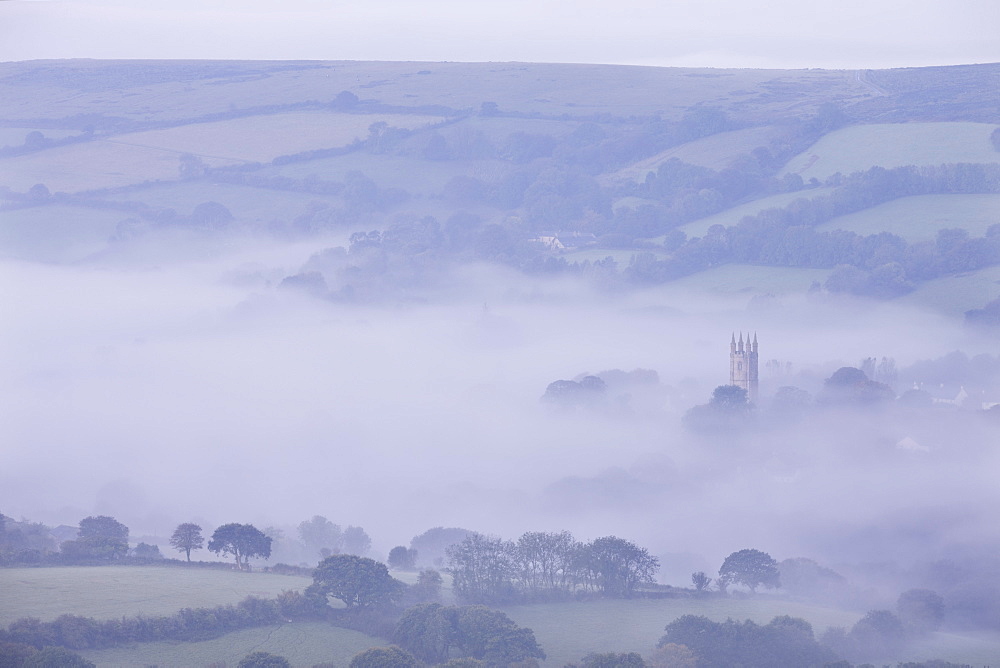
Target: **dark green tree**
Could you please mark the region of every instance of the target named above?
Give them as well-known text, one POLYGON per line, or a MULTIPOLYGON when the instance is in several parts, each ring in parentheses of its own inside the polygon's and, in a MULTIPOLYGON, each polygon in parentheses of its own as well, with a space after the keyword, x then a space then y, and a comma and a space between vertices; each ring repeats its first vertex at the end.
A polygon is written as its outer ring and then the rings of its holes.
POLYGON ((70 560, 79 559, 93 559, 111 561, 126 557, 129 549, 128 542, 129 528, 111 516, 91 516, 80 520, 77 540, 64 542, 60 549, 70 560))
POLYGON ((635 652, 623 653, 611 653, 591 653, 583 657, 580 664, 580 668, 645 668, 646 664, 641 655, 635 652))
POLYGON ((381 563, 368 558, 345 554, 330 556, 319 563, 313 574, 313 584, 307 588, 307 595, 327 597, 331 596, 344 602, 348 608, 365 608, 388 604, 397 599, 405 589, 405 584, 391 577, 386 566, 381 563))
POLYGON ((399 570, 414 570, 417 556, 416 550, 409 549, 404 546, 396 546, 389 552, 388 559, 388 565, 394 569, 399 570))
POLYGON ((769 554, 755 549, 744 549, 729 555, 719 569, 719 577, 729 583, 741 584, 749 588, 752 592, 756 592, 757 587, 762 586, 769 588, 780 588, 780 577, 776 562, 769 554))
POLYGON ((235 558, 237 569, 242 570, 249 570, 249 558, 269 558, 271 551, 272 539, 251 524, 230 523, 217 528, 208 543, 207 548, 216 554, 231 555, 235 558))
POLYGON ((375 647, 364 651, 354 656, 349 663, 349 668, 422 668, 419 660, 411 654, 396 646, 389 646, 385 647, 375 647))
POLYGON ((201 549, 204 545, 204 540, 201 533, 202 529, 199 525, 192 523, 183 523, 178 525, 173 534, 169 540, 171 546, 177 550, 185 553, 187 561, 190 562, 190 554, 192 550, 201 549))
POLYGON ((448 608, 438 603, 425 603, 408 608, 398 622, 393 633, 393 640, 423 661, 432 664, 442 663, 447 660, 450 649, 454 642, 454 625, 456 613, 454 608, 448 608))
POLYGON ((52 646, 44 648, 25 659, 20 668, 96 668, 96 665, 77 654, 65 648, 52 646))
POLYGON ((595 539, 588 547, 588 559, 591 569, 596 573, 598 585, 602 592, 611 596, 627 597, 632 595, 638 585, 653 583, 655 574, 659 568, 658 559, 649 555, 648 551, 629 541, 612 536, 595 539))
POLYGON ((290 668, 290 663, 285 657, 262 651, 256 651, 246 656, 237 664, 237 668, 290 668))

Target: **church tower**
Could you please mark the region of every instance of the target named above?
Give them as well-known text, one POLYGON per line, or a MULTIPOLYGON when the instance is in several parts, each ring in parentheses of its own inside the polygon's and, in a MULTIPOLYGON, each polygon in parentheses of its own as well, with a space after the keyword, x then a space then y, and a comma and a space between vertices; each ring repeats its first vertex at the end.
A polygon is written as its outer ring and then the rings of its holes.
POLYGON ((755 333, 751 343, 748 333, 746 344, 741 333, 738 343, 734 331, 730 347, 730 384, 738 386, 746 390, 749 402, 756 404, 758 399, 758 341, 755 333))

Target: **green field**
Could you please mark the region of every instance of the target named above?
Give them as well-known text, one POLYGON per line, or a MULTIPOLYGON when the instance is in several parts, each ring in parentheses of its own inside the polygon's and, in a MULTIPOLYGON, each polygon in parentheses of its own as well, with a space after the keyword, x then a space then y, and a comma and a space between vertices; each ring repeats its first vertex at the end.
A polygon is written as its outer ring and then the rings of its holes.
POLYGON ((991 225, 1000 223, 1000 195, 990 194, 951 194, 947 195, 925 195, 901 198, 852 214, 838 217, 816 228, 820 230, 848 230, 864 235, 886 231, 895 234, 911 242, 933 240, 939 230, 949 228, 961 228, 967 230, 971 236, 982 236, 991 225))
POLYGON ((315 111, 261 115, 213 122, 190 124, 171 128, 114 136, 113 141, 118 144, 159 149, 181 154, 188 153, 209 158, 218 158, 235 161, 266 162, 276 157, 319 148, 330 148, 344 146, 367 136, 369 128, 374 123, 385 122, 392 127, 411 129, 426 126, 442 119, 434 116, 376 114, 372 115, 350 114, 315 111))
POLYGON ((807 150, 788 161, 784 171, 800 174, 806 180, 814 177, 822 180, 837 172, 846 175, 878 165, 887 168, 911 165, 935 165, 947 163, 987 163, 1000 162, 1000 153, 995 150, 990 141, 990 134, 997 127, 991 124, 964 122, 939 122, 859 125, 847 127, 827 134, 807 150))
POLYGON ((144 666, 158 666, 162 668, 199 668, 213 664, 234 667, 245 656, 255 651, 264 651, 286 657, 293 666, 307 668, 322 662, 332 662, 338 666, 346 666, 355 654, 371 647, 385 645, 389 642, 356 631, 335 627, 319 622, 297 622, 278 626, 241 630, 211 640, 191 643, 175 642, 156 642, 103 650, 86 650, 79 653, 102 668, 144 666))
POLYGON ((760 623, 767 623, 775 616, 786 614, 807 619, 818 634, 830 626, 851 626, 861 617, 861 613, 839 610, 762 597, 744 599, 729 598, 608 600, 507 607, 504 611, 520 625, 532 628, 539 643, 547 655, 546 665, 561 666, 580 659, 589 652, 632 651, 647 655, 653 650, 667 623, 686 614, 702 615, 719 622, 728 618, 751 619, 760 623))
POLYGON ((738 225, 744 217, 755 215, 767 209, 784 207, 798 199, 809 199, 829 194, 833 190, 829 188, 818 188, 778 194, 758 199, 736 206, 713 215, 692 222, 678 228, 690 237, 699 237, 704 235, 711 226, 718 224, 726 227, 738 225))
POLYGON ((720 133, 674 147, 601 178, 609 182, 620 181, 630 181, 643 182, 649 172, 655 172, 659 165, 672 158, 677 158, 683 162, 719 170, 729 167, 736 158, 768 143, 780 130, 772 126, 763 126, 720 133))
POLYGON ((780 295, 806 292, 815 280, 822 284, 829 275, 830 270, 802 268, 776 267, 736 264, 727 264, 687 276, 663 285, 662 289, 665 293, 676 292, 684 293, 699 292, 715 293, 721 295, 743 295, 750 296, 766 294, 780 295))
POLYGON ((243 222, 267 223, 276 220, 290 221, 307 210, 311 203, 320 203, 337 207, 342 206, 342 201, 337 197, 285 191, 281 191, 229 184, 213 183, 199 180, 157 184, 109 196, 109 200, 141 202, 155 208, 173 208, 181 215, 188 215, 201 203, 213 201, 223 204, 231 211, 236 219, 243 222))
POLYGON ((0 212, 0 257, 7 257, 54 262, 70 262, 82 259, 106 247, 108 239, 120 221, 129 217, 126 212, 57 205, 48 205, 0 212))
POLYGON ((511 164, 493 160, 463 161, 429 161, 414 157, 391 155, 382 155, 357 152, 346 155, 294 163, 264 169, 260 174, 268 176, 276 174, 294 178, 318 177, 322 180, 343 181, 348 172, 359 171, 372 178, 380 188, 401 188, 411 194, 439 194, 449 180, 458 175, 474 176, 487 183, 499 178, 511 169, 511 164))
POLYGON ((141 567, 109 566, 104 567, 14 568, 0 570, 0 625, 6 625, 20 617, 31 616, 50 621, 61 614, 76 614, 102 619, 133 615, 170 615, 185 607, 209 607, 236 603, 248 596, 274 597, 284 590, 299 590, 311 583, 311 579, 264 573, 242 573, 228 570, 175 567, 141 567))
POLYGON ((949 315, 960 317, 968 310, 982 308, 987 302, 1000 297, 1000 267, 995 266, 972 272, 939 278, 923 283, 914 291, 898 299, 898 302, 930 308, 949 315))

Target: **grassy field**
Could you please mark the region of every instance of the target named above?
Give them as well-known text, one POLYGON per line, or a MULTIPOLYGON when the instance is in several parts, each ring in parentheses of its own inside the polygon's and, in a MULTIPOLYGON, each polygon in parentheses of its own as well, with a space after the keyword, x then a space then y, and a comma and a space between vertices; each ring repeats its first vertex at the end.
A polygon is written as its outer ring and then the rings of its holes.
POLYGON ((409 115, 357 115, 314 112, 267 115, 180 126, 166 129, 121 135, 0 160, 0 184, 17 191, 25 191, 34 184, 43 183, 52 191, 75 192, 154 181, 169 181, 179 179, 181 156, 188 153, 198 156, 207 165, 220 166, 270 160, 275 157, 313 149, 343 146, 366 136, 370 125, 383 120, 396 127, 420 127, 435 121, 436 117, 409 115))
POLYGON ((248 595, 272 597, 284 590, 299 590, 311 583, 311 579, 263 573, 242 573, 226 570, 174 567, 138 567, 110 566, 106 567, 77 567, 0 569, 0 625, 6 625, 20 617, 31 616, 49 620, 66 613, 83 615, 103 619, 131 615, 170 615, 185 607, 207 607, 237 603, 248 595))
POLYGON ((800 174, 803 179, 816 178, 822 180, 837 172, 845 175, 878 165, 887 168, 909 165, 932 165, 963 162, 978 163, 1000 162, 1000 153, 992 147, 989 136, 996 126, 991 124, 962 122, 879 124, 851 126, 835 131, 825 136, 807 150, 790 160, 784 171, 800 174))
MULTIPOLYGON (((501 109, 543 113, 647 115, 657 113, 676 120, 694 103, 720 108, 733 104, 761 113, 800 113, 811 105, 801 99, 818 89, 837 100, 861 99, 869 93, 850 71, 671 68, 624 66, 511 63, 460 63, 335 61, 319 62, 181 62, 170 68, 158 62, 68 61, 41 64, 4 63, 0 70, 0 91, 8 118, 52 117, 54 108, 62 118, 110 107, 125 118, 165 121, 262 105, 286 104, 311 100, 329 101, 346 89, 363 99, 408 106, 443 104, 453 108, 477 110, 484 101, 496 101, 501 109)), ((824 98, 818 95, 811 106, 818 106, 824 98)))
POLYGON ((520 625, 532 628, 539 643, 547 654, 546 665, 559 666, 578 660, 590 651, 634 651, 648 656, 661 636, 666 624, 685 614, 703 615, 719 622, 728 618, 751 619, 760 623, 767 623, 775 616, 787 614, 809 620, 817 634, 830 626, 851 626, 863 615, 857 613, 765 598, 749 599, 707 599, 649 599, 559 603, 505 608, 505 612, 520 625))
POLYGON ((678 291, 682 293, 705 292, 723 295, 742 295, 751 296, 765 294, 779 295, 783 294, 802 293, 809 289, 813 281, 824 282, 831 270, 820 269, 773 267, 737 264, 727 264, 687 276, 663 285, 664 292, 678 291))
POLYGON ((125 212, 56 205, 0 211, 0 257, 46 261, 69 262, 81 259, 105 247, 118 222, 128 217, 125 212))
POLYGON ((266 168, 261 173, 265 175, 278 174, 294 178, 303 178, 314 175, 323 180, 343 181, 348 172, 359 171, 373 179, 380 188, 401 188, 411 194, 440 194, 446 183, 456 175, 471 175, 488 182, 512 169, 508 163, 488 160, 472 161, 428 161, 413 157, 390 155, 381 155, 358 152, 346 155, 266 168))
POLYGON ((244 657, 254 651, 264 651, 283 656, 294 666, 307 668, 319 663, 332 662, 338 666, 346 666, 355 654, 371 647, 389 644, 384 640, 368 636, 360 632, 331 626, 321 622, 296 622, 273 627, 242 630, 211 640, 191 643, 171 642, 146 643, 113 649, 80 651, 79 653, 102 668, 145 666, 158 666, 162 668, 199 668, 213 664, 234 667, 244 657))
POLYGON ((109 200, 124 201, 138 201, 154 207, 174 208, 180 215, 189 215, 198 204, 210 201, 218 202, 226 206, 237 220, 264 223, 274 220, 290 220, 305 212, 312 202, 317 202, 342 207, 342 202, 338 197, 264 189, 230 184, 211 183, 204 181, 181 182, 157 184, 119 194, 109 196, 109 200))
POLYGON ((1000 267, 991 267, 976 271, 935 279, 922 284, 916 290, 896 300, 903 303, 926 307, 952 316, 961 317, 967 310, 981 308, 988 302, 1000 296, 1000 267))
POLYGON ((672 158, 676 158, 684 162, 719 170, 726 168, 739 156, 750 152, 755 148, 765 145, 780 131, 772 126, 763 126, 721 133, 674 147, 601 178, 610 182, 619 181, 629 181, 643 182, 649 172, 653 172, 664 162, 672 158))
POLYGON ((34 131, 40 131, 46 139, 60 139, 69 136, 79 134, 76 130, 72 130, 41 128, 19 127, 0 127, 0 147, 17 147, 23 145, 26 135, 34 131))
MULTIPOLYGON (((38 152, 0 160, 0 184, 21 192, 40 182, 53 192, 76 192, 111 187, 117 187, 158 180, 177 180, 180 174, 180 153, 172 150, 97 140, 57 147, 38 152)), ((212 166, 238 164, 238 160, 205 157, 204 162, 212 166)))
POLYGON ((314 149, 340 147, 367 136, 369 127, 376 122, 386 122, 389 126, 408 129, 421 127, 442 120, 438 117, 413 115, 371 115, 349 114, 316 111, 253 116, 222 121, 192 124, 171 128, 121 135, 113 138, 114 143, 172 151, 178 154, 189 153, 209 158, 218 158, 235 161, 266 162, 280 155, 288 155, 314 149))
POLYGON ((754 200, 692 222, 678 228, 686 233, 688 237, 703 236, 712 225, 719 224, 727 227, 737 225, 744 217, 754 215, 771 208, 781 208, 798 199, 808 199, 828 194, 833 190, 828 188, 818 188, 789 193, 782 193, 754 200))
POLYGON ((872 234, 884 231, 895 234, 910 242, 933 240, 939 230, 949 228, 963 228, 973 236, 982 236, 991 225, 1000 223, 1000 195, 987 194, 953 195, 925 195, 901 198, 852 214, 836 218, 818 227, 819 231, 836 229, 853 231, 859 234, 872 234))

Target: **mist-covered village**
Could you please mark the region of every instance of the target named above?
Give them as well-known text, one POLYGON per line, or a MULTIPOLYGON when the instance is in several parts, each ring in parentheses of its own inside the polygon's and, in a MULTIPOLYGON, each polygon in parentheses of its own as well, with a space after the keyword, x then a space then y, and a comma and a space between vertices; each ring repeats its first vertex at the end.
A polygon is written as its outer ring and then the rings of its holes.
POLYGON ((997 65, 861 70, 765 70, 486 63, 63 60, 0 63, 0 282, 5 287, 0 352, 0 665, 781 667, 984 666, 1000 661, 1000 485, 1000 139, 997 65))

